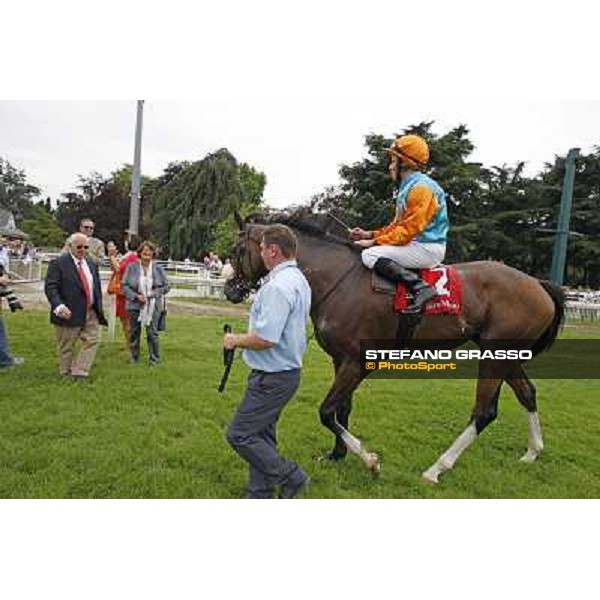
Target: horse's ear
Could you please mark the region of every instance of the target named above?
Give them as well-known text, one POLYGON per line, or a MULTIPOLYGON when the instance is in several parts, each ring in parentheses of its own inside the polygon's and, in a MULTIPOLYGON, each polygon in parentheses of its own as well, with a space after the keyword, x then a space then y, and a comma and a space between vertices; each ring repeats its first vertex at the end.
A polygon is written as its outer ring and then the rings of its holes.
POLYGON ((237 209, 234 209, 233 213, 235 222, 240 230, 243 229, 243 221, 237 209))

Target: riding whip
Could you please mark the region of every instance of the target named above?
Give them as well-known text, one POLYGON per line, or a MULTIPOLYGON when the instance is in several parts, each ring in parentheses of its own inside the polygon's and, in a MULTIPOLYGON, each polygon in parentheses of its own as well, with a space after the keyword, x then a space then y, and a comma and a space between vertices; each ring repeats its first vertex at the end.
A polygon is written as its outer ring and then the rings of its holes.
MULTIPOLYGON (((223 348, 223 353, 224 371, 219 385, 218 390, 221 394, 224 391, 229 375, 234 358, 234 349, 223 348)), ((232 327, 228 324, 224 324, 224 333, 226 334, 232 332, 232 327)))
POLYGON ((329 217, 335 221, 345 229, 350 230, 351 228, 345 223, 340 219, 337 217, 332 213, 328 212, 329 213, 326 213, 329 217))

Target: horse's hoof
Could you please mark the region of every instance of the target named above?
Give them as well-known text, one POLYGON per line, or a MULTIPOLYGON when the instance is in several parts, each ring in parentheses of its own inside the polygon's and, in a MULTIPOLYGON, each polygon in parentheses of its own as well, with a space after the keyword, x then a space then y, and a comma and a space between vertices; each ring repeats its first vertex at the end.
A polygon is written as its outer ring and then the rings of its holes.
POLYGON ((424 481, 428 482, 426 483, 435 484, 433 485, 439 484, 439 473, 431 468, 421 474, 424 481))
POLYGON ((368 453, 365 460, 365 463, 368 469, 375 474, 380 473, 381 469, 381 465, 377 453, 368 453))
POLYGON ((531 463, 533 462, 538 458, 539 454, 538 452, 532 450, 528 450, 519 460, 524 463, 531 463))

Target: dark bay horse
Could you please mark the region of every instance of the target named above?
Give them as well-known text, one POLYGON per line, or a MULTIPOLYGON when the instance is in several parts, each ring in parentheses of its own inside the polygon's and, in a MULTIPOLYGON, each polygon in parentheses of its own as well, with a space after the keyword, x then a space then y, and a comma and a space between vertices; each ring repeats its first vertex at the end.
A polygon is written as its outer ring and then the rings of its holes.
MULTIPOLYGON (((277 215, 266 218, 255 215, 237 223, 240 229, 234 260, 236 276, 226 284, 225 294, 232 303, 241 301, 267 272, 260 256, 261 232, 267 224, 278 222, 288 225, 298 237, 298 262, 312 289, 311 317, 318 343, 332 359, 336 377, 319 410, 321 422, 335 435, 335 446, 328 458, 335 460, 344 459, 348 450, 358 455, 370 470, 378 471, 380 466, 377 454, 368 451, 349 430, 349 418, 352 407, 352 395, 365 376, 360 367, 360 339, 395 339, 399 317, 392 310, 390 296, 372 292, 370 271, 363 267, 357 247, 347 240, 346 231, 334 232, 339 225, 327 216, 302 209, 288 215, 277 215)), ((548 282, 541 281, 500 263, 484 261, 453 265, 461 276, 463 288, 463 305, 461 315, 423 317, 416 329, 410 343, 444 344, 444 350, 472 340, 481 347, 488 340, 523 340, 536 355, 551 346, 564 320, 564 296, 560 288, 548 282)), ((521 460, 532 463, 544 448, 537 410, 536 391, 520 363, 507 362, 506 370, 501 372, 487 360, 481 360, 479 366, 475 403, 469 424, 453 443, 422 476, 435 484, 442 473, 452 468, 461 454, 496 417, 500 389, 504 380, 511 387, 520 403, 527 410, 529 430, 528 448, 521 460)))

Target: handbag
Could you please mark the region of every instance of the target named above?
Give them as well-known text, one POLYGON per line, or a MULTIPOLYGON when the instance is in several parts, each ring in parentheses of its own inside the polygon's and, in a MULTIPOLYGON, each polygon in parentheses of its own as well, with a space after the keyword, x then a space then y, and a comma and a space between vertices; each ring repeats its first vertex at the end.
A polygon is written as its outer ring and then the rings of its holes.
POLYGON ((120 276, 118 273, 113 273, 108 285, 107 289, 107 293, 112 295, 117 293, 117 295, 121 293, 120 276))

